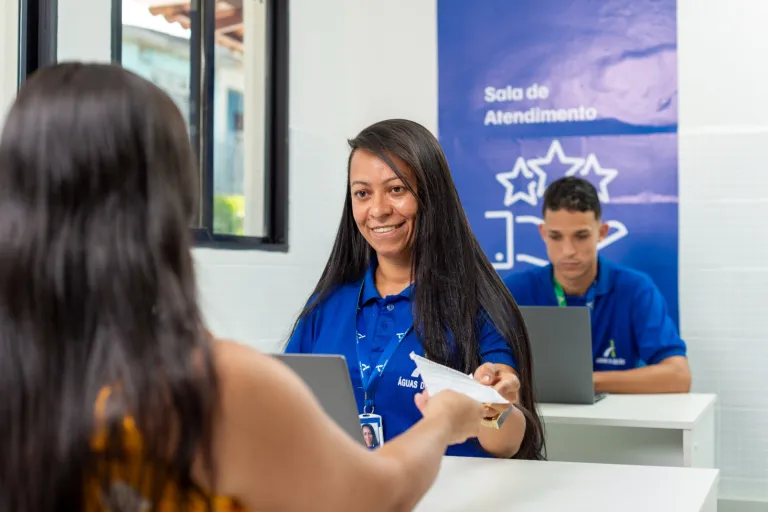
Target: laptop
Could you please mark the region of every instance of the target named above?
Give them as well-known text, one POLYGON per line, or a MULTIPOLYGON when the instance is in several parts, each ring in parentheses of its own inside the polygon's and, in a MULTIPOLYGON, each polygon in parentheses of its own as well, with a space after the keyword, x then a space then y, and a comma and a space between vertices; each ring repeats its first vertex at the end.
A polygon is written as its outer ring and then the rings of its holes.
POLYGON ((301 354, 273 354, 274 357, 284 363, 292 370, 305 382, 327 414, 346 432, 354 439, 365 445, 355 397, 345 356, 339 355, 301 354))
POLYGON ((594 404, 606 395, 602 393, 595 393, 593 382, 593 369, 592 338, 589 307, 580 307, 521 306, 520 309, 530 337, 534 372, 534 383, 537 401, 543 403, 574 404, 594 404))

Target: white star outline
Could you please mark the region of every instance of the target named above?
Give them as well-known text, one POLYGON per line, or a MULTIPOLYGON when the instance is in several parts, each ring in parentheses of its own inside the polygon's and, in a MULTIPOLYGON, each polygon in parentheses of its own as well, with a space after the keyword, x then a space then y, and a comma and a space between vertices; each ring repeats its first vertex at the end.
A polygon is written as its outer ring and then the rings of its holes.
POLYGON ((510 206, 522 200, 532 206, 537 206, 539 198, 543 197, 547 182, 547 173, 541 168, 552 164, 556 156, 559 163, 570 165, 569 169, 565 171, 564 176, 573 176, 577 174, 583 177, 592 173, 601 178, 597 187, 600 201, 606 203, 610 202, 610 195, 607 187, 619 174, 616 169, 602 167, 594 153, 588 154, 586 158, 576 157, 570 157, 566 155, 559 140, 554 139, 550 145, 545 156, 526 160, 522 157, 518 157, 511 171, 495 174, 496 180, 505 187, 504 206, 510 206), (527 190, 517 191, 511 181, 521 174, 526 178, 532 180, 528 185, 527 190))
POLYGON ((530 169, 527 164, 526 160, 522 157, 518 157, 511 171, 496 174, 496 180, 505 187, 504 206, 510 206, 521 200, 533 206, 538 205, 539 190, 543 190, 546 183, 546 174, 540 169, 530 169), (516 191, 511 181, 521 174, 531 181, 528 185, 527 191, 516 191))
POLYGON ((546 173, 541 167, 551 165, 556 155, 559 164, 567 164, 571 166, 565 173, 566 176, 570 176, 581 168, 585 161, 582 157, 570 157, 566 156, 559 141, 554 139, 547 152, 546 156, 539 158, 527 159, 528 168, 545 176, 545 180, 541 181, 537 190, 537 197, 543 197, 545 189, 546 173))
MULTIPOLYGON (((511 171, 495 174, 496 180, 505 187, 504 206, 510 206, 521 200, 533 206, 538 205, 538 199, 543 197, 546 188, 547 174, 542 168, 554 163, 555 156, 560 164, 566 164, 570 166, 564 175, 569 176, 579 175, 583 177, 591 173, 600 178, 597 188, 599 200, 604 203, 610 202, 608 186, 619 174, 618 169, 602 168, 595 153, 589 153, 585 158, 577 157, 570 157, 566 155, 559 140, 553 139, 545 156, 526 160, 522 157, 518 157, 511 171), (510 181, 521 174, 532 181, 528 184, 527 191, 515 191, 514 186, 510 181)), ((526 254, 514 254, 514 224, 540 224, 543 220, 535 216, 525 215, 515 217, 509 209, 499 211, 485 211, 485 219, 505 219, 506 248, 505 253, 500 252, 495 254, 494 268, 507 270, 514 267, 515 262, 526 263, 538 266, 545 266, 549 261, 526 254)), ((617 220, 606 220, 606 224, 614 230, 598 243, 598 251, 626 237, 629 233, 626 225, 617 220)))
POLYGON ((618 173, 616 169, 605 168, 601 167, 594 153, 590 153, 585 160, 584 166, 580 169, 570 169, 566 172, 565 176, 572 176, 577 173, 583 177, 588 175, 591 171, 597 176, 602 178, 598 185, 598 196, 600 201, 604 203, 610 202, 610 195, 606 186, 617 177, 618 173))

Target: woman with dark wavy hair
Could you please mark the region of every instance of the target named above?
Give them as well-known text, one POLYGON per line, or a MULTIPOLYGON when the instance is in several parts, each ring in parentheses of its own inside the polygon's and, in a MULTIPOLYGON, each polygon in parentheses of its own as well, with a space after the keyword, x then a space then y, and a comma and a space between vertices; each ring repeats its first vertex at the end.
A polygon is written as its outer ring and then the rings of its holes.
POLYGON ((404 510, 412 508, 434 480, 446 446, 475 435, 481 427, 483 405, 453 392, 415 398, 424 418, 397 441, 372 452, 345 434, 324 412, 298 377, 275 359, 234 343, 213 340, 205 328, 197 303, 189 230, 197 201, 195 164, 185 123, 171 99, 151 83, 117 66, 73 63, 42 69, 25 83, 8 115, 0 144, 0 512, 187 510, 359 510, 404 510), (348 485, 359 479, 378 481, 374 487, 348 485))
POLYGON ((511 404, 492 404, 486 412, 496 428, 484 428, 477 438, 449 448, 447 455, 536 459, 543 458, 543 427, 534 407, 532 361, 527 331, 516 303, 479 246, 468 224, 443 151, 435 137, 424 127, 412 121, 395 119, 376 123, 362 130, 350 143, 346 197, 342 217, 328 262, 312 295, 293 328, 286 352, 343 354, 349 362, 360 413, 369 420, 373 416, 383 425, 384 444, 410 428, 419 416, 411 398, 423 385, 409 355, 413 352, 473 376, 482 383, 496 388, 511 404))

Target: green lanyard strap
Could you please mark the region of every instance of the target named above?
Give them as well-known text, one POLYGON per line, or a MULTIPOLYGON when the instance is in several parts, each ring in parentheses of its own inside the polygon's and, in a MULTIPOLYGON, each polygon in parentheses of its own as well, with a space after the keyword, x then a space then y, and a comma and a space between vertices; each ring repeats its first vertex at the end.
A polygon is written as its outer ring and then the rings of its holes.
POLYGON ((553 286, 558 305, 558 307, 567 307, 567 303, 564 291, 562 287, 558 281, 553 277, 553 286))
MULTIPOLYGON (((552 278, 554 293, 557 299, 558 307, 567 307, 566 296, 564 290, 558 281, 553 276, 552 278)), ((593 283, 589 288, 585 296, 586 306, 591 309, 594 305, 595 297, 595 284, 593 283)))

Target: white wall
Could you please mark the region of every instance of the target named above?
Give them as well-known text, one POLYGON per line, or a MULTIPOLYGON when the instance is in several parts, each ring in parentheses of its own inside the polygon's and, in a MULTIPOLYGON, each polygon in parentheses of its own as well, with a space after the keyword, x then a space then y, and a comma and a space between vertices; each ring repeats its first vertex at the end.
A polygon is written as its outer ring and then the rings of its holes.
MULTIPOLYGON (((695 391, 714 391, 720 395, 719 464, 723 471, 721 497, 768 500, 768 335, 765 294, 768 287, 768 243, 765 238, 768 198, 768 173, 761 151, 768 146, 768 60, 768 33, 763 29, 768 16, 768 3, 751 0, 679 0, 680 155, 680 293, 683 336, 689 341, 695 391)), ((320 273, 334 236, 342 203, 347 152, 345 140, 369 123, 387 117, 410 117, 436 130, 436 0, 371 2, 356 0, 292 0, 291 18, 290 155, 290 253, 196 251, 202 303, 213 330, 265 350, 277 349, 320 273)), ((109 56, 109 13, 104 11, 105 0, 60 0, 62 56, 107 60, 109 56), (71 6, 86 3, 99 9, 87 22, 99 25, 86 30, 71 6)))
POLYGON ((768 16, 768 3, 751 0, 678 0, 680 111, 680 291, 682 332, 689 344, 695 390, 719 393, 718 465, 722 469, 721 496, 768 501, 768 317, 765 298, 768 288, 768 245, 767 241, 768 173, 763 153, 768 146, 768 60, 768 32, 764 31, 768 16))
POLYGON ((59 61, 72 60, 95 61, 109 62, 111 57, 111 2, 107 0, 58 0, 58 42, 57 53, 59 61))
POLYGON ((17 69, 18 61, 18 0, 0 0, 0 123, 4 119, 6 111, 16 92, 18 75, 17 69))

